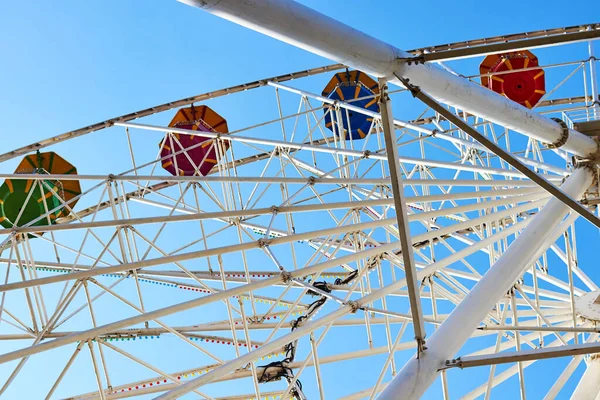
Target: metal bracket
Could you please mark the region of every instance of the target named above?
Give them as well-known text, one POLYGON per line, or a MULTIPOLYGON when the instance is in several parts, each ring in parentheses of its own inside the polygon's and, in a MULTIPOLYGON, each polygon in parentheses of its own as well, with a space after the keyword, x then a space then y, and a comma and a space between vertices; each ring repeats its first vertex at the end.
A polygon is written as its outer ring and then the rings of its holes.
POLYGON ((285 283, 289 283, 293 278, 292 274, 290 272, 282 271, 281 274, 282 281, 285 283))
POLYGON ((443 370, 444 369, 454 368, 456 367, 461 368, 462 363, 459 357, 458 359, 446 360, 445 363, 444 367, 440 368, 443 370))
POLYGON ((416 65, 421 64, 425 64, 425 58, 424 54, 423 54, 412 57, 410 57, 398 58, 399 61, 402 61, 407 63, 407 65, 412 65, 413 62, 416 65))

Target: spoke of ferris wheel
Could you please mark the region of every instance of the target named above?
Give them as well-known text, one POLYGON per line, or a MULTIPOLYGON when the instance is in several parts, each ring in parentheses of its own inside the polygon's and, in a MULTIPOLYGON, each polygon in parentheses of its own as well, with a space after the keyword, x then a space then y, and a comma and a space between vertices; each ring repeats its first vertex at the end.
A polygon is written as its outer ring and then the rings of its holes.
MULTIPOLYGON (((177 282, 158 278, 162 276, 177 276, 179 279, 189 277, 187 274, 179 275, 172 271, 145 271, 141 276, 142 278, 156 282, 160 282, 175 285, 177 282)), ((451 269, 445 267, 444 271, 451 275, 455 275, 465 279, 471 280, 477 282, 481 276, 470 275, 464 272, 451 269)), ((547 298, 554 298, 566 300, 566 296, 552 293, 541 289, 536 289, 539 294, 547 298)), ((204 272, 193 272, 194 275, 204 280, 217 280, 222 279, 218 276, 215 277, 204 272)), ((67 270, 85 270, 90 268, 82 266, 73 269, 70 264, 65 264, 59 265, 53 262, 52 267, 58 267, 67 270)), ((554 280, 552 283, 556 286, 562 288, 565 286, 562 281, 554 280)), ((272 272, 260 271, 252 271, 259 275, 272 275, 272 272)), ((243 281, 240 279, 225 278, 227 282, 238 283, 243 281)), ((341 287, 332 286, 332 290, 340 290, 344 291, 348 289, 340 285, 341 287)), ((534 294, 535 290, 528 287, 523 287, 523 290, 534 294)), ((273 301, 276 299, 265 297, 260 297, 261 299, 273 301)), ((395 295, 404 296, 403 292, 399 291, 395 295)), ((197 287, 187 283, 186 287, 197 287)), ((128 275, 122 275, 121 280, 126 278, 128 275)), ((55 326, 59 326, 65 321, 63 320, 55 326)), ((541 301, 541 304, 546 305, 547 301, 541 301)), ((206 284, 201 286, 201 288, 207 288, 206 284)), ((421 265, 420 268, 425 268, 427 265, 421 265)), ((281 300, 276 303, 287 303, 281 300)), ((102 293, 94 297, 96 298, 104 294, 102 293)), ((232 274, 239 274, 235 270, 232 274)), ((85 305, 77 310, 78 311, 85 307, 85 305)), ((528 305, 524 301, 523 305, 528 305)), ((41 265, 45 265, 43 262, 41 265)))
MULTIPOLYGON (((590 291, 598 290, 599 288, 576 264, 573 269, 573 271, 582 282, 587 286, 590 291)), ((567 260, 566 255, 556 244, 553 244, 550 249, 560 258, 563 263, 567 264, 567 260)))
MULTIPOLYGON (((502 334, 507 331, 542 332, 547 336, 557 332, 590 333, 598 333, 600 329, 589 326, 579 326, 574 328, 569 325, 569 315, 564 313, 554 316, 555 309, 549 309, 544 314, 552 326, 537 326, 535 321, 525 320, 518 326, 492 325, 481 327, 477 330, 477 335, 491 335, 495 332, 502 334)), ((178 326, 170 328, 182 334, 190 336, 233 340, 233 338, 217 337, 205 334, 207 332, 217 332, 230 329, 239 330, 243 329, 242 325, 233 326, 228 322, 211 323, 192 326, 178 326)), ((109 338, 115 337, 120 338, 167 334, 171 332, 164 327, 154 327, 152 328, 138 328, 118 330, 106 333, 102 337, 109 338)), ((365 323, 361 318, 337 320, 332 326, 357 326, 365 323)), ((388 315, 388 320, 394 324, 402 323, 411 320, 409 314, 394 313, 394 315, 388 315)), ((32 338, 29 334, 10 334, 0 335, 0 340, 28 340, 32 338)), ((44 339, 49 339, 63 337, 76 333, 76 331, 55 331, 44 334, 44 339)), ((264 322, 261 324, 248 326, 249 330, 272 330, 277 324, 264 322)), ((448 315, 438 315, 437 319, 430 315, 425 315, 426 322, 437 325, 441 324, 448 315)), ((386 323, 386 317, 380 317, 371 319, 372 324, 379 325, 386 323)), ((477 351, 468 355, 488 354, 494 347, 477 351)), ((520 316, 526 318, 534 314, 519 311, 520 316)), ((535 339, 535 335, 522 337, 526 342, 535 339)), ((283 316, 286 312, 277 312, 270 315, 283 316)), ((238 317, 234 322, 242 322, 238 317)))
MULTIPOLYGON (((491 366, 488 377, 488 382, 486 388, 485 400, 489 400, 489 396, 492 388, 493 381, 495 374, 496 366, 491 366)), ((503 324, 506 322, 508 307, 508 300, 504 298, 503 304, 504 306, 500 317, 499 324, 503 324)), ((494 353, 498 353, 500 350, 500 346, 502 342, 503 337, 502 332, 499 332, 497 336, 496 343, 494 347, 494 353)), ((539 339, 541 344, 543 337, 541 334, 539 339)), ((539 326, 539 320, 538 323, 539 326)))
MULTIPOLYGON (((386 161, 387 157, 381 154, 371 153, 367 155, 363 152, 354 150, 316 146, 310 144, 294 143, 281 141, 240 136, 225 135, 220 136, 221 140, 226 140, 232 142, 254 143, 296 150, 307 150, 319 153, 335 154, 386 161)), ((522 174, 516 171, 485 167, 470 166, 462 164, 457 164, 449 162, 400 156, 399 158, 400 162, 416 165, 422 165, 441 168, 482 173, 488 173, 494 175, 522 178, 522 174)), ((162 132, 170 132, 190 135, 211 138, 216 138, 217 134, 207 132, 193 131, 193 133, 182 129, 157 126, 145 124, 123 123, 117 123, 116 125, 162 132)))
POLYGON ((419 237, 419 239, 420 239, 420 238, 419 237))
MULTIPOLYGON (((599 344, 595 342, 580 344, 573 344, 560 346, 558 342, 556 348, 549 346, 543 349, 521 350, 491 354, 480 356, 469 356, 459 357, 447 363, 445 368, 468 368, 480 366, 491 365, 544 359, 579 355, 597 353, 600 348, 599 344)), ((560 342, 567 342, 566 338, 561 338, 560 342)), ((597 394, 597 388, 594 394, 597 394)), ((577 398, 583 398, 578 396, 577 398)))
MULTIPOLYGON (((273 245, 308 239, 334 233, 341 233, 385 225, 393 222, 396 218, 391 218, 386 221, 375 221, 326 229, 280 237, 249 242, 232 245, 153 259, 90 270, 77 272, 67 275, 59 275, 22 282, 15 282, 0 286, 0 290, 11 290, 28 287, 35 285, 52 283, 74 279, 79 279, 104 274, 116 273, 134 269, 197 258, 257 248, 265 244, 273 245)), ((427 237, 433 237, 443 234, 439 231, 431 231, 413 237, 413 243, 420 241, 427 237)), ((382 252, 395 247, 397 243, 391 243, 374 248, 382 252)), ((512 232, 517 227, 530 220, 526 220, 510 227, 501 233, 512 232)), ((485 240, 475 245, 464 250, 478 249, 485 240)), ((455 259, 459 252, 448 257, 444 260, 455 259)), ((442 229, 455 229, 452 225, 442 229)), ((363 254, 363 251, 355 254, 363 254)))
MULTIPOLYGON (((40 174, 16 174, 0 173, 0 179, 13 179, 17 178, 31 180, 77 180, 106 181, 110 180, 115 181, 123 181, 127 183, 133 183, 137 180, 173 182, 190 182, 207 183, 211 182, 262 183, 304 184, 309 183, 316 185, 323 184, 367 184, 380 185, 389 183, 389 178, 375 178, 371 177, 359 178, 344 178, 328 177, 324 178, 314 177, 313 179, 297 177, 255 176, 173 176, 147 175, 73 175, 45 174, 41 177, 40 174)), ((464 183, 484 185, 486 183, 479 180, 458 180, 458 184, 464 183)), ((498 185, 502 183, 516 185, 522 181, 509 180, 494 180, 494 183, 499 182, 498 185)), ((421 180, 410 180, 411 184, 418 183, 421 180)), ((454 183, 454 181, 448 180, 440 180, 441 182, 454 183)), ((141 188, 145 187, 141 185, 135 185, 141 188)), ((521 182, 526 184, 528 181, 521 182)), ((428 183, 432 185, 436 183, 428 183)))
MULTIPOLYGON (((480 186, 489 186, 488 181, 476 180, 466 180, 462 179, 454 180, 446 180, 442 179, 437 181, 427 180, 407 180, 406 184, 433 185, 455 185, 459 186, 463 185, 480 186)), ((70 215, 69 217, 63 218, 58 221, 60 223, 67 223, 73 220, 77 217, 82 218, 96 212, 109 206, 110 202, 104 202, 93 207, 77 212, 75 216, 70 215)), ((494 182, 501 186, 515 187, 516 186, 528 187, 535 186, 535 183, 527 180, 495 180, 494 182)), ((162 182, 153 186, 153 188, 164 188, 173 185, 176 180, 170 181, 169 178, 165 178, 169 182, 162 182)), ((127 193, 128 194, 123 196, 128 199, 133 199, 140 198, 140 194, 138 190, 127 193)), ((123 201, 119 198, 113 201, 117 202, 123 201)), ((248 160, 254 160, 254 157, 249 157, 248 160)), ((153 177, 156 179, 163 180, 159 177, 153 177)), ((193 179, 188 179, 192 181, 196 179, 196 177, 193 179)), ((557 178, 548 178, 552 180, 557 178)))
MULTIPOLYGON (((534 249, 530 249, 530 251, 533 250, 536 254, 547 248, 550 244, 547 238, 558 237, 572 222, 576 216, 571 214, 563 223, 559 224, 559 229, 549 232, 546 238, 542 238, 539 248, 541 250, 536 250, 538 247, 534 249)), ((466 308, 468 303, 464 302, 457 307, 446 321, 440 327, 428 342, 429 349, 437 350, 437 344, 435 340, 436 335, 445 328, 446 330, 449 325, 448 321, 455 321, 456 315, 461 315, 455 311, 460 310, 466 308)), ((397 377, 401 377, 400 379, 394 378, 393 383, 391 383, 395 386, 388 386, 386 390, 393 390, 387 393, 393 393, 397 388, 398 383, 412 385, 412 383, 405 380, 406 376, 402 374, 410 370, 413 366, 410 361, 408 363, 397 377)), ((514 251, 520 250, 516 244, 521 243, 523 238, 525 234, 522 234, 507 250, 500 258, 498 262, 500 262, 506 259, 507 255, 514 254, 514 251)), ((472 297, 473 291, 481 287, 487 282, 489 285, 489 277, 493 275, 489 272, 495 271, 492 267, 484 276, 474 287, 471 291, 471 295, 472 297)), ((537 224, 548 221, 539 218, 540 215, 547 214, 542 211, 540 214, 536 215, 533 219, 537 224)), ((552 205, 556 208, 558 201, 553 199, 548 204, 543 210, 551 210, 553 208, 548 206, 552 205)), ((587 173, 583 170, 579 170, 579 179, 587 179, 589 182, 589 174, 586 178, 587 173)), ((505 286, 496 286, 495 291, 496 293, 500 291, 505 289, 505 286)), ((441 353, 445 353, 449 354, 454 351, 454 348, 449 351, 442 350, 441 353)), ((486 292, 486 296, 491 296, 492 290, 486 292)), ((477 319, 477 325, 481 319, 475 318, 473 318, 473 323, 477 319)), ((424 379, 431 380, 435 376, 430 376, 424 379)), ((530 255, 524 258, 527 260, 531 259, 530 255)), ((445 356, 444 354, 444 358, 447 359, 453 355, 445 356)), ((570 186, 569 190, 577 190, 570 186)), ((483 314, 483 310, 479 310, 480 314, 483 314)), ((460 320, 462 321, 466 323, 466 320, 460 320)), ((425 366, 421 364, 421 367, 425 367, 425 366)), ((513 282, 512 277, 511 278, 511 282, 513 282)), ((555 212, 553 211, 547 211, 550 212, 555 212)), ((497 279, 495 282, 498 283, 497 279)), ((575 177, 577 175, 572 175, 575 177)), ((491 298, 496 298, 492 296, 491 298)), ((384 390, 384 395, 386 392, 384 390)), ((534 229, 530 228, 529 230, 534 229)), ((587 184, 587 182, 583 185, 587 184)), ((580 190, 582 189, 576 188, 580 190)))
MULTIPOLYGON (((152 217, 128 219, 118 219, 94 222, 85 222, 32 227, 16 228, 15 231, 19 233, 36 233, 41 232, 118 226, 116 227, 133 226, 163 222, 180 222, 210 219, 219 220, 234 217, 240 217, 273 214, 272 208, 257 208, 259 209, 238 210, 218 212, 207 212, 198 214, 190 210, 176 209, 174 210, 190 215, 171 215, 159 217, 152 217)), ((493 204, 511 204, 515 201, 530 199, 535 195, 541 196, 542 190, 535 188, 521 188, 517 189, 505 189, 501 193, 493 190, 489 191, 461 192, 453 194, 446 194, 423 196, 407 197, 408 202, 428 203, 443 200, 453 200, 474 198, 499 197, 500 193, 505 200, 493 204)), ((358 203, 354 201, 330 203, 277 207, 277 213, 292 213, 316 211, 323 211, 356 207, 358 203)), ((361 207, 393 205, 393 199, 380 198, 375 200, 360 200, 361 207)), ((411 220, 434 217, 432 213, 453 212, 453 207, 434 211, 421 213, 411 214, 411 220)), ((0 234, 8 234, 14 230, 0 229, 0 234)), ((470 210, 473 206, 465 208, 459 205, 456 209, 470 210)), ((145 204, 163 204, 147 200, 145 204)))
MULTIPOLYGON (((435 215, 440 215, 441 212, 435 212, 433 213, 423 213, 423 215, 419 214, 412 214, 410 218, 413 220, 420 218, 424 218, 435 215)), ((370 224, 368 225, 363 225, 366 229, 370 226, 379 226, 384 225, 394 219, 388 219, 383 221, 375 222, 378 224, 374 225, 370 224)), ((456 228, 470 226, 468 221, 465 223, 463 223, 458 226, 452 225, 448 227, 442 228, 446 230, 451 229, 454 227, 456 228)), ((517 212, 517 210, 522 209, 527 207, 527 203, 526 205, 517 206, 517 208, 512 209, 513 212, 517 212)), ((473 227, 478 223, 479 219, 474 219, 472 225, 473 227)), ((307 238, 305 233, 303 237, 306 239, 310 239, 313 238, 319 234, 308 237, 307 238)), ((529 197, 527 196, 521 196, 520 199, 525 200, 529 197)), ((505 213, 510 213, 511 209, 508 209, 505 213)), ((440 234, 442 232, 437 232, 440 234)), ((491 202, 488 204, 492 204, 491 202)))
POLYGON ((600 390, 600 383, 597 376, 600 374, 600 363, 597 358, 597 356, 591 356, 585 371, 573 393, 573 398, 587 400, 595 399, 600 390))
MULTIPOLYGON (((541 274, 537 275, 537 279, 543 280, 551 284, 568 292, 572 292, 574 294, 578 296, 582 295, 585 292, 577 288, 571 288, 568 283, 562 281, 550 275, 546 274, 541 274)), ((574 272, 585 282, 591 280, 580 270, 574 269, 574 272)), ((476 241, 469 240, 466 244, 472 245, 476 244, 476 241)), ((461 274, 461 276, 472 280, 471 276, 461 274)), ((532 270, 527 270, 526 273, 532 273, 532 270)), ((561 260, 567 265, 566 259, 561 260)), ((485 252, 487 251, 485 248, 481 250, 485 252)), ((592 286, 590 290, 595 290, 592 286)), ((557 245, 553 244, 554 248, 557 245)), ((542 293, 543 289, 539 292, 542 293)))
MULTIPOLYGON (((372 348, 325 356, 319 357, 318 363, 322 364, 327 364, 340 362, 387 353, 387 346, 372 348)), ((219 382, 230 380, 246 378, 250 376, 250 371, 243 369, 239 369, 230 374, 219 377, 214 381, 219 382)), ((210 370, 219 365, 205 365, 198 368, 172 373, 172 375, 178 375, 189 374, 192 372, 200 370, 201 371, 210 370)), ((131 382, 118 386, 118 389, 131 387, 142 384, 149 381, 155 381, 163 378, 160 376, 156 376, 144 381, 131 382)), ((162 385, 150 391, 141 392, 137 391, 131 395, 140 395, 145 393, 160 392, 175 386, 167 384, 161 388, 162 385)), ((397 351, 401 351, 414 348, 415 342, 403 342, 398 344, 397 351)), ((71 397, 74 399, 89 399, 94 393, 89 393, 83 395, 71 397)), ((290 368, 296 369, 302 366, 305 362, 294 362, 290 364, 290 368)), ((314 366, 314 360, 309 359, 305 366, 314 366)))
MULTIPOLYGON (((411 129, 430 136, 434 139, 438 139, 473 148, 485 152, 490 152, 490 150, 480 144, 449 135, 443 131, 441 132, 425 128, 406 122, 394 119, 394 124, 398 127, 411 129)), ((305 91, 296 89, 285 85, 269 82, 269 85, 280 89, 284 89, 290 92, 309 97, 350 110, 356 113, 363 114, 375 119, 381 119, 381 114, 367 110, 363 108, 357 107, 342 101, 334 101, 328 98, 305 91)), ((564 175, 568 173, 566 170, 555 166, 519 156, 515 157, 526 164, 552 172, 564 175)))
MULTIPOLYGON (((24 356, 36 353, 47 347, 51 348, 72 342, 81 339, 85 339, 97 336, 103 333, 122 326, 123 327, 140 322, 144 321, 155 316, 167 315, 187 308, 196 307, 207 302, 206 298, 202 298, 150 312, 138 317, 134 317, 121 321, 100 327, 94 330, 79 333, 66 338, 58 339, 30 348, 0 356, 0 360, 4 362, 14 357, 19 358, 21 353, 24 356)), ((250 284, 243 287, 230 289, 227 291, 211 295, 211 301, 215 301, 230 296, 243 293, 252 287, 256 288, 268 286, 278 280, 278 278, 271 278, 263 281, 250 284)), ((338 264, 339 260, 330 260, 318 265, 291 272, 292 276, 301 276, 307 273, 313 273, 338 264)), ((390 293, 404 285, 403 282, 397 282, 385 288, 378 290, 364 298, 369 302, 390 293)), ((376 254, 378 250, 367 250, 359 254, 359 257, 365 257, 376 254)), ((351 256, 341 257, 340 261, 345 261, 356 257, 352 254, 351 256)), ((351 311, 346 305, 344 308, 345 312, 351 311)))
MULTIPOLYGON (((465 395, 462 399, 474 399, 480 396, 485 393, 488 386, 492 388, 507 380, 509 378, 520 372, 517 364, 507 369, 497 375, 492 376, 488 381, 488 383, 482 385, 465 395)), ((553 348, 559 346, 561 344, 557 339, 546 346, 545 348, 553 348)), ((573 333, 568 333, 563 336, 563 340, 568 341, 573 338, 573 333)), ((527 361, 522 363, 523 368, 526 368, 534 364, 535 361, 527 361)))
MULTIPOLYGON (((385 346, 384 347, 367 350, 361 350, 334 356, 327 356, 320 359, 320 363, 325 363, 338 362, 344 360, 354 359, 365 356, 386 353, 388 352, 385 346)), ((224 379, 236 379, 248 377, 251 371, 238 371, 229 375, 225 375, 216 381, 221 381, 224 379)), ((414 342, 404 342, 399 345, 397 349, 399 351, 407 349, 414 348, 415 344, 414 342)), ((138 382, 131 382, 120 386, 117 388, 125 388, 140 385, 146 381, 140 381, 138 382)), ((172 375, 180 375, 191 372, 198 369, 204 371, 205 367, 201 367, 196 369, 174 373, 172 375)), ((154 392, 161 391, 171 388, 172 387, 167 385, 162 388, 155 389, 154 392)), ((85 398, 89 398, 90 394, 87 395, 75 396, 74 399, 85 398)), ((159 379, 160 376, 152 378, 149 378, 148 381, 153 381, 159 379)), ((139 392, 135 391, 136 395, 140 395, 144 393, 151 393, 149 392, 139 392)), ((293 368, 297 368, 300 363, 294 363, 293 368)), ((498 379, 497 379, 494 386, 500 383, 498 379)), ((310 366, 313 361, 309 361, 310 366)))

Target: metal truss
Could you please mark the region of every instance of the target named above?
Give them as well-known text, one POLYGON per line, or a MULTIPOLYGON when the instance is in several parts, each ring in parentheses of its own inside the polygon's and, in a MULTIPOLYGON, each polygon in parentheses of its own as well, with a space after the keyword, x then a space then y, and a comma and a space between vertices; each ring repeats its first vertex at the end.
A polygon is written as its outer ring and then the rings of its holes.
MULTIPOLYGON (((355 66, 349 62, 278 76, 175 101, 76 130, 0 155, 1 179, 28 179, 43 187, 45 180, 79 180, 83 190, 76 203, 62 200, 60 206, 71 213, 46 226, 25 225, 0 231, 2 281, 0 285, 0 396, 35 398, 113 399, 145 396, 172 399, 188 395, 206 399, 312 398, 392 398, 401 390, 414 390, 412 399, 426 393, 434 398, 489 398, 496 388, 505 395, 505 382, 519 382, 510 397, 526 396, 531 373, 542 370, 546 358, 565 357, 555 380, 535 381, 553 399, 583 364, 587 369, 576 393, 598 393, 595 381, 598 326, 577 314, 577 298, 599 289, 587 262, 579 262, 578 241, 589 245, 588 229, 563 201, 589 216, 600 199, 590 146, 597 142, 571 129, 567 147, 548 148, 558 137, 549 117, 559 118, 569 126, 599 118, 593 52, 541 67, 552 77, 547 93, 530 114, 546 129, 531 135, 518 129, 521 125, 485 117, 449 99, 439 99, 412 78, 408 82, 401 63, 377 76, 381 81, 380 113, 369 112, 346 101, 333 101, 318 94, 332 71, 355 66), (217 150, 218 162, 207 176, 169 176, 162 168, 157 145, 167 132, 197 135, 217 150), (167 127, 171 109, 200 102, 216 107, 227 119, 227 98, 257 106, 263 112, 241 121, 232 117, 229 135, 167 127), (12 174, 9 161, 44 147, 68 157, 75 148, 100 146, 112 137, 111 163, 101 162, 106 154, 89 154, 89 165, 78 165, 79 175, 12 174), (362 113, 371 119, 371 128, 363 140, 340 140, 338 134, 348 113, 362 113), (413 84, 427 91, 426 107, 412 99, 413 84), (45 374, 52 385, 31 385, 31 372, 45 374), (471 367, 489 368, 485 377, 466 380, 471 367), (557 96, 566 85, 578 88, 577 96, 557 96), (411 101, 418 113, 396 112, 411 101), (571 156, 588 157, 585 168, 571 156), (357 373, 361 381, 343 385, 357 373), (500 372, 495 369, 499 363, 512 364, 500 372), (325 114, 333 121, 331 129, 325 126, 325 114)), ((472 82, 479 77, 464 69, 458 58, 502 49, 558 44, 567 50, 569 43, 597 37, 598 24, 427 48, 425 61, 449 61, 444 67, 472 82)))

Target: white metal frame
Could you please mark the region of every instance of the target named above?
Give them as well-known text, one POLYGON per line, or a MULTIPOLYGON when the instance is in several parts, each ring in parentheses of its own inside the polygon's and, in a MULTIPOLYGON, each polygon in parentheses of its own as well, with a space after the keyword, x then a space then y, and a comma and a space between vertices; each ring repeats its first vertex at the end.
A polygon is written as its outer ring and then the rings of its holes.
MULTIPOLYGON (((448 365, 463 344, 473 337, 488 338, 492 346, 460 358, 461 362, 490 365, 500 358, 519 363, 497 376, 492 365, 488 379, 466 396, 485 394, 515 374, 523 397, 526 385, 525 369, 543 357, 563 355, 571 348, 596 352, 597 327, 575 317, 574 297, 599 288, 577 263, 575 216, 567 207, 461 131, 439 113, 407 122, 393 118, 386 89, 382 87, 381 115, 285 85, 281 81, 340 69, 339 64, 215 92, 218 96, 268 85, 275 93, 279 117, 223 135, 193 131, 218 150, 219 162, 207 177, 170 177, 159 174, 161 160, 139 153, 134 136, 191 132, 130 120, 212 97, 213 93, 183 100, 41 141, 40 148, 82 136, 111 125, 124 132, 132 168, 125 171, 101 171, 93 175, 44 175, 55 180, 79 179, 86 187, 79 199, 87 206, 49 226, 0 229, 3 250, 0 263, 6 267, 0 311, 0 340, 31 344, 0 355, 0 365, 19 360, 0 390, 3 394, 20 382, 22 367, 59 348, 68 355, 63 364, 48 368, 58 376, 47 397, 63 389, 77 362, 87 356, 94 388, 73 398, 122 398, 163 392, 160 398, 175 398, 189 392, 211 399, 209 383, 239 379, 247 384, 227 398, 256 398, 289 395, 297 379, 314 381, 315 391, 323 399, 332 391, 321 368, 329 362, 341 366, 364 357, 389 354, 368 388, 354 396, 396 398, 398 392, 418 398, 448 365), (174 371, 112 342, 150 337, 168 337, 203 360, 197 367, 174 371), (335 132, 347 112, 363 113, 374 120, 365 141, 342 141, 323 127, 323 102, 330 105, 335 132), (281 359, 283 346, 296 340, 306 353, 288 365, 295 374, 284 384, 258 385, 259 377, 269 359, 281 359), (322 349, 334 330, 364 328, 367 347, 324 357, 322 349), (321 315, 290 331, 287 324, 310 309, 309 289, 328 299, 321 315), (221 317, 207 322, 171 325, 165 318, 221 306, 221 317), (127 381, 111 372, 116 356, 151 375, 127 381), (191 294, 189 299, 157 303, 148 286, 191 294), (175 249, 165 240, 171 229, 194 227, 194 233, 175 249), (109 298, 133 316, 105 319, 104 301, 109 298), (558 258, 570 276, 566 282, 549 274, 549 256, 558 258), (322 226, 297 231, 301 217, 322 218, 322 226), (418 355, 401 369, 396 355, 416 349, 418 355), (481 254, 492 268, 484 274, 471 260, 481 254), (330 293, 312 287, 306 277, 326 280, 330 293), (265 137, 260 130, 277 126, 283 140, 265 137), (412 306, 401 311, 390 305, 400 298, 412 306), (405 156, 401 150, 414 144, 421 154, 405 156), (72 330, 72 323, 86 313, 88 322, 72 330), (412 322, 416 340, 402 340, 412 322), (445 157, 431 157, 427 146, 435 146, 445 157), (13 306, 16 295, 24 295, 23 309, 13 306), (229 346, 226 358, 212 343, 229 346), (547 343, 557 350, 527 350, 547 343), (390 383, 383 381, 389 371, 396 376, 390 383), (232 145, 226 153, 220 144, 226 140, 232 145), (348 283, 332 283, 355 275, 348 283), (565 251, 556 244, 565 237, 565 251)), ((596 201, 593 170, 545 160, 539 141, 552 143, 561 138, 555 123, 543 116, 554 110, 525 110, 435 66, 407 64, 411 55, 343 26, 293 2, 255 1, 254 5, 226 0, 201 4, 210 11, 394 82, 394 73, 454 106, 453 115, 476 114, 472 126, 510 152, 509 128, 531 136, 523 153, 511 154, 576 200, 596 201), (339 48, 334 39, 340 35, 355 35, 350 48, 339 48), (313 39, 326 30, 332 41, 318 49, 313 39), (310 18, 313 30, 289 20, 291 15, 310 18), (496 134, 497 122, 507 130, 496 134)), ((587 156, 596 151, 595 142, 571 129, 567 143, 555 153, 587 156)), ((592 99, 596 97, 593 59, 562 64, 571 69, 566 79, 590 71, 592 99)), ((587 85, 580 105, 564 108, 564 113, 583 111, 592 119, 598 104, 588 103, 587 85)), ((574 359, 548 394, 557 393, 583 358, 574 359)), ((31 179, 44 188, 41 176, 2 172, 0 178, 31 179)), ((449 399, 453 382, 442 372, 442 396, 449 399)), ((28 146, 0 156, 4 161, 33 149, 28 146)), ((592 386, 593 379, 582 379, 580 391, 592 386)), ((390 96, 408 94, 401 90, 388 92, 390 96)))

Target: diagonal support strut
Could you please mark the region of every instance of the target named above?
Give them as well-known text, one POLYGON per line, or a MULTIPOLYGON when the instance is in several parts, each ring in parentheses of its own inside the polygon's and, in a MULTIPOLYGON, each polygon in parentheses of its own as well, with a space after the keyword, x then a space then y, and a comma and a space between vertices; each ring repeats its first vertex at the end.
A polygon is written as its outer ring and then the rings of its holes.
POLYGON ((600 229, 600 220, 586 208, 563 191, 535 172, 530 169, 524 164, 509 153, 500 147, 443 106, 431 97, 424 93, 420 88, 409 83, 409 81, 394 74, 411 92, 414 97, 418 99, 469 135, 521 173, 536 183, 571 209, 600 229))

